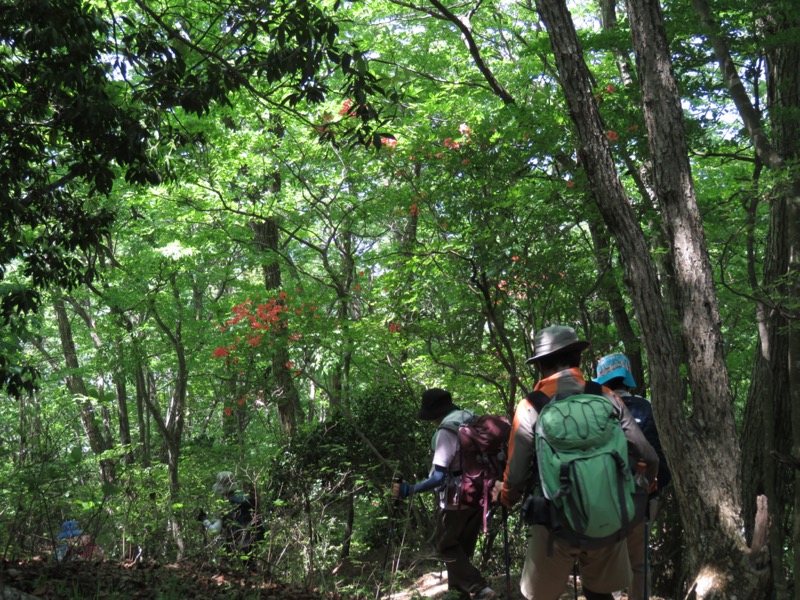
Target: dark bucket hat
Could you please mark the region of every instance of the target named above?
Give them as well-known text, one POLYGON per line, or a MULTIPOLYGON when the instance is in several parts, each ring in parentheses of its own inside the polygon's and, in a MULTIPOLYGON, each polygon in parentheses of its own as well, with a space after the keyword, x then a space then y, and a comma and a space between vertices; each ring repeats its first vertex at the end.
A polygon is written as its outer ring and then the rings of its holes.
POLYGON ((418 418, 422 420, 433 420, 446 415, 454 410, 458 410, 458 406, 453 404, 450 392, 439 388, 432 388, 423 392, 421 404, 418 414, 418 418))

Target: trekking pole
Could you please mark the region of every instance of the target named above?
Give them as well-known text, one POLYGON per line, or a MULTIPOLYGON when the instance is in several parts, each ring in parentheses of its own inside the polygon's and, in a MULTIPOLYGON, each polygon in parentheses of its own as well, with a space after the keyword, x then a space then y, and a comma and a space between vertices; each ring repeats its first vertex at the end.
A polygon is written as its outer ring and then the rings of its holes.
MULTIPOLYGON (((644 524, 644 574, 643 581, 644 585, 643 596, 643 600, 649 600, 648 572, 649 570, 649 529, 650 523, 647 515, 646 514, 644 524)), ((648 510, 649 512, 649 505, 648 510)))
POLYGON ((390 589, 391 594, 394 590, 395 578, 394 576, 399 568, 401 557, 405 542, 406 533, 407 533, 412 514, 414 496, 413 495, 408 498, 408 505, 403 518, 403 524, 402 533, 397 550, 396 559, 393 560, 392 567, 392 577, 390 589))
POLYGON ((643 586, 644 586, 643 595, 644 600, 648 600, 649 595, 648 590, 648 547, 650 508, 650 502, 647 494, 650 484, 645 473, 646 469, 646 465, 643 461, 639 460, 636 465, 636 472, 634 480, 637 487, 644 491, 644 517, 643 521, 644 535, 644 563, 643 586))
MULTIPOLYGON (((388 517, 389 527, 386 552, 384 558, 381 573, 376 592, 376 600, 380 599, 382 595, 382 589, 385 572, 388 560, 393 544, 395 535, 394 528, 394 516, 400 501, 400 497, 394 497, 389 504, 388 517)), ((398 477, 393 477, 393 483, 402 483, 402 479, 398 477)))
POLYGON ((578 600, 578 595, 577 572, 577 560, 573 565, 573 582, 574 594, 575 600, 578 600))
POLYGON ((508 509, 503 505, 502 508, 503 534, 504 550, 506 590, 506 600, 511 600, 511 586, 510 563, 510 554, 508 538, 508 509))

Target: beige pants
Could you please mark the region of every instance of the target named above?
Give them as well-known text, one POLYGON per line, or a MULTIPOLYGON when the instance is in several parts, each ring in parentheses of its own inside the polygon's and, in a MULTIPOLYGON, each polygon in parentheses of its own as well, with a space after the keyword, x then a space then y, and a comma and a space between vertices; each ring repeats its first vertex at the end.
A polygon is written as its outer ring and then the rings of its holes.
POLYGON ((630 585, 632 577, 626 541, 624 540, 611 546, 595 550, 582 550, 554 540, 552 556, 548 556, 548 531, 543 525, 532 526, 520 584, 521 593, 529 600, 558 600, 567 587, 568 577, 572 572, 575 561, 578 561, 582 583, 594 592, 607 593, 626 588, 630 585))
MULTIPOLYGON (((633 576, 631 584, 628 590, 628 600, 642 600, 650 596, 651 578, 649 560, 646 559, 645 532, 645 527, 650 527, 657 516, 659 504, 657 497, 649 500, 649 508, 650 522, 640 522, 631 532, 627 538, 628 554, 633 576), (645 584, 647 589, 645 594, 645 584)), ((621 594, 615 597, 620 598, 621 594)))

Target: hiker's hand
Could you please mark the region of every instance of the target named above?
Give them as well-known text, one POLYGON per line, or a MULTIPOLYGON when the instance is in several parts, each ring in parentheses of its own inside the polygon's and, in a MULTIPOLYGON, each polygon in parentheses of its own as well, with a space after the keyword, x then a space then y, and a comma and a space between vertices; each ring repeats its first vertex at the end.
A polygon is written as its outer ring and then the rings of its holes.
POLYGON ((491 492, 491 499, 493 503, 499 502, 501 498, 503 486, 503 481, 498 479, 495 483, 493 488, 491 492))
POLYGON ((216 519, 213 523, 207 519, 202 522, 206 528, 208 532, 214 533, 218 533, 222 528, 222 523, 220 519, 216 519))
POLYGON ((409 485, 405 482, 394 482, 392 485, 392 495, 397 498, 403 499, 407 498, 410 494, 410 489, 409 485))

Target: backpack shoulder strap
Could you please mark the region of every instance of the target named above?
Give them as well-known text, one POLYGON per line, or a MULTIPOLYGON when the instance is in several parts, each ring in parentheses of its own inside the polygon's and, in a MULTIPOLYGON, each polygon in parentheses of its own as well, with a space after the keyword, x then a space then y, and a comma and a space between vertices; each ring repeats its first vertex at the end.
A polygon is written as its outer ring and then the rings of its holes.
POLYGON ((529 393, 526 398, 529 402, 537 412, 537 413, 541 412, 542 408, 551 400, 545 393, 540 390, 536 390, 529 393))
MULTIPOLYGON (((540 390, 536 390, 529 393, 526 398, 536 410, 537 412, 541 412, 542 408, 549 403, 550 399, 545 393, 540 390)), ((584 389, 584 393, 603 396, 602 385, 589 379, 585 384, 584 389)))
POLYGON ((603 392, 602 390, 603 386, 595 381, 590 380, 586 382, 584 389, 584 393, 596 395, 603 396, 603 392))
POLYGON ((475 415, 471 411, 459 409, 451 412, 444 418, 436 430, 442 429, 446 429, 458 434, 459 427, 465 423, 473 419, 475 415))

